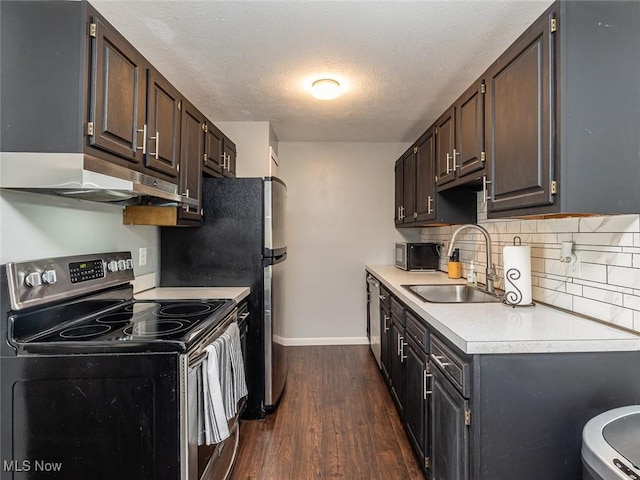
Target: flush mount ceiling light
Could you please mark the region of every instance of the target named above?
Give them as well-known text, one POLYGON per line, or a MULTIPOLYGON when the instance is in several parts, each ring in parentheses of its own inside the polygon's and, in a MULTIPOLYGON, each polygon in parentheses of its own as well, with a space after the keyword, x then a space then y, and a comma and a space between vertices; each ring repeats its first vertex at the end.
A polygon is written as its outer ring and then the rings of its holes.
POLYGON ((316 80, 312 84, 312 92, 313 96, 319 99, 324 100, 329 100, 334 99, 340 95, 340 83, 336 80, 328 78, 325 78, 316 80))

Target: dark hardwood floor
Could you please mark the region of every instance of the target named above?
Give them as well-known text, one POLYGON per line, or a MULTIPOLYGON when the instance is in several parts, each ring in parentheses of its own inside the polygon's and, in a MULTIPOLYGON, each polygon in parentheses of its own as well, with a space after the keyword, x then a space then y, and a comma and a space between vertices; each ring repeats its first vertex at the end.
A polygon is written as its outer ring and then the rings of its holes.
POLYGON ((238 457, 230 480, 323 480, 328 479, 363 480, 411 480, 424 478, 409 443, 393 403, 368 346, 322 346, 318 347, 288 347, 289 368, 286 389, 277 411, 263 420, 242 422, 238 457))

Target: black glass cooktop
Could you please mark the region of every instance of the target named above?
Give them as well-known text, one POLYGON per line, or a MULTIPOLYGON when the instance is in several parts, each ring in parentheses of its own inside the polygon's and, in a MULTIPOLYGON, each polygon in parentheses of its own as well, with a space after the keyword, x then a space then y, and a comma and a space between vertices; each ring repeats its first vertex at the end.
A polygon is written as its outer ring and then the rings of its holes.
MULTIPOLYGON (((130 303, 98 313, 91 314, 79 319, 61 322, 51 329, 31 335, 26 338, 16 339, 16 343, 25 351, 63 350, 69 348, 77 352, 83 349, 105 351, 112 349, 139 350, 143 345, 152 350, 186 350, 202 333, 215 327, 235 305, 232 300, 208 300, 206 301, 140 301, 130 303)), ((29 322, 27 315, 15 320, 29 322)))

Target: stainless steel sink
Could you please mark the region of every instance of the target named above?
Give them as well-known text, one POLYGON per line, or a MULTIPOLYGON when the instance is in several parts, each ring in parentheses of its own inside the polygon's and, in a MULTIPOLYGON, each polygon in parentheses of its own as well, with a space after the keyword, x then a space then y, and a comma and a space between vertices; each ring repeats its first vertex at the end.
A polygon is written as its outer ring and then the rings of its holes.
POLYGON ((425 301, 433 303, 486 303, 501 302, 501 298, 495 295, 479 289, 465 285, 439 284, 441 285, 401 285, 425 301))

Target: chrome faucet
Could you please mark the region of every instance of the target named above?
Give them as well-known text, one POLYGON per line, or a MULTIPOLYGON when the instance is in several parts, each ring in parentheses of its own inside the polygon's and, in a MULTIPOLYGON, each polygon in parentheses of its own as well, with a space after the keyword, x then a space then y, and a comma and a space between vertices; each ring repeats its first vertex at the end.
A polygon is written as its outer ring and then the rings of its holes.
POLYGON ((486 291, 493 294, 495 291, 494 283, 497 278, 495 271, 495 266, 492 262, 492 242, 488 231, 481 226, 474 224, 464 224, 455 230, 451 238, 447 256, 451 258, 454 248, 454 243, 456 238, 460 231, 470 228, 480 231, 483 235, 485 239, 487 260, 486 277, 486 291))

